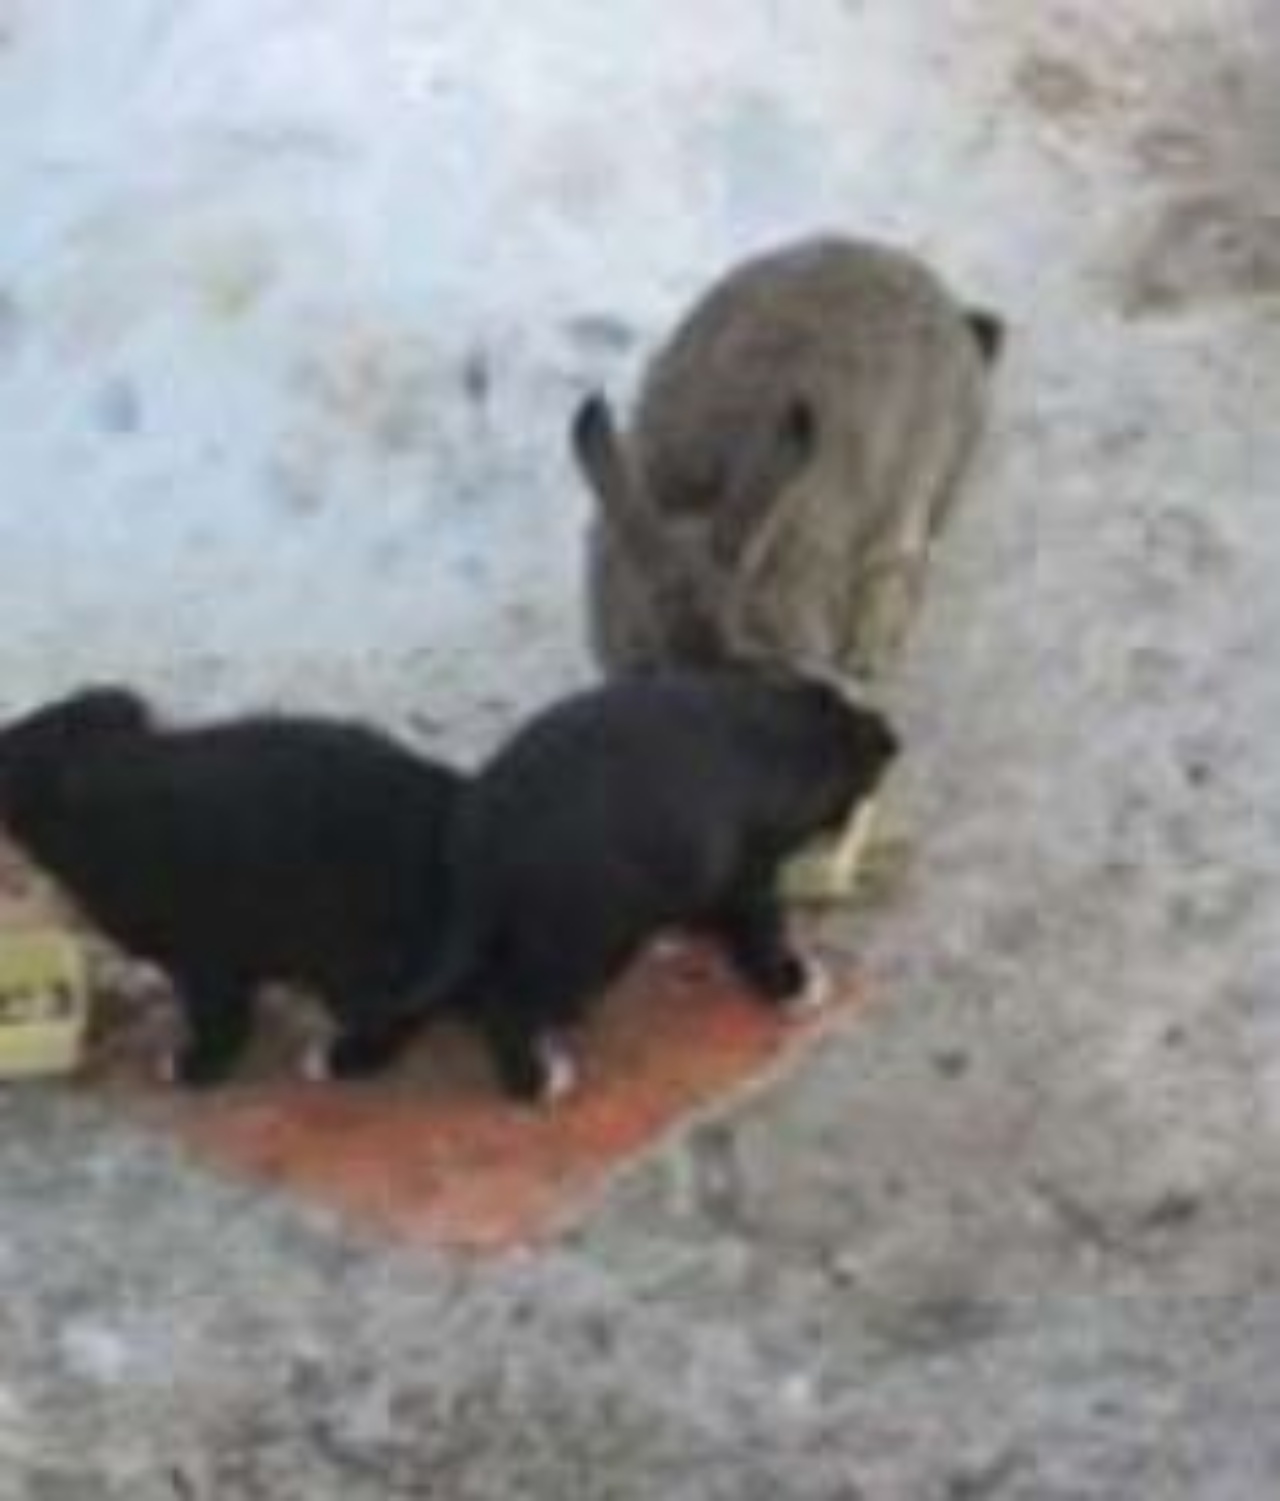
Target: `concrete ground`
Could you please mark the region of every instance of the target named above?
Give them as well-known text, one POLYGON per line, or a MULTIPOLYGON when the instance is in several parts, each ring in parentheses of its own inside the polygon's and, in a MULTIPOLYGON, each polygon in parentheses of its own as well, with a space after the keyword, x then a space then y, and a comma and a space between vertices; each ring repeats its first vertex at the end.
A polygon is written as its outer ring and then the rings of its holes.
MULTIPOLYGON (((1008 315, 1013 331, 989 452, 940 568, 898 705, 912 747, 907 806, 923 846, 907 891, 843 939, 861 947, 882 999, 857 1026, 758 1102, 703 1126, 634 1170, 584 1231, 552 1250, 494 1263, 458 1263, 364 1239, 294 1204, 198 1172, 166 1147, 58 1089, 0 1094, 0 1496, 5 1501, 360 1501, 386 1497, 842 1501, 1263 1501, 1280 1493, 1280 787, 1273 747, 1280 727, 1280 522, 1280 36, 1269 0, 1131 0, 1113 6, 946 0, 811 5, 800 23, 769 2, 692 7, 650 0, 578 8, 474 6, 457 25, 510 42, 499 71, 513 116, 538 106, 539 68, 576 55, 577 123, 604 109, 628 163, 646 127, 684 140, 678 195, 722 194, 715 233, 660 215, 665 184, 548 172, 525 190, 580 197, 586 227, 551 237, 574 288, 537 294, 565 310, 599 255, 591 297, 648 340, 718 256, 817 213, 917 242, 1008 315), (614 279, 594 195, 611 193, 628 248, 660 269, 614 279), (663 111, 684 98, 690 112, 683 136, 663 111)), ((5 538, 25 492, 56 474, 28 420, 54 380, 43 354, 22 349, 24 270, 10 254, 14 291, 0 341, 24 367, 7 376, 5 538)), ((330 95, 361 61, 358 28, 427 26, 430 4, 331 4, 311 6, 309 65, 330 95)), ((169 16, 165 46, 180 46, 184 12, 208 23, 187 48, 226 84, 237 4, 169 6, 117 5, 118 19, 169 16)), ((53 641, 30 598, 15 606, 10 667, 23 686, 84 666, 89 648, 53 641)), ((86 4, 47 8, 83 45, 62 86, 107 100, 121 56, 86 4)), ((571 616, 548 585, 520 692, 575 673, 571 616)), ((617 330, 594 313, 567 360, 523 414, 548 424, 617 330)), ((196 606, 180 639, 104 638, 181 693, 199 633, 196 606)), ((68 612, 97 607, 88 563, 54 517, 20 556, 68 565, 68 612)), ((392 718, 409 702, 408 677, 375 662, 368 694, 392 718)), ((244 651, 263 693, 298 673, 299 653, 244 651)), ((41 6, 0 6, 11 69, 41 6)), ((36 158, 10 134, 0 146, 0 187, 12 189, 36 158)), ((263 619, 252 607, 215 642, 228 663, 263 619)), ((341 657, 341 611, 321 600, 319 642, 341 657)), ((138 415, 119 385, 98 418, 117 430, 138 415)), ((518 265, 522 217, 510 211, 496 264, 518 265)), ((304 12, 263 5, 274 46, 304 12)), ((501 433, 490 481, 518 489, 501 433)), ((226 675, 186 686, 197 699, 231 695, 226 675)), ((396 585, 371 630, 403 625, 396 585)), ((546 447, 528 458, 549 493, 557 484, 546 447)), ((5 233, 54 237, 54 213, 5 233)), ((222 584, 219 532, 199 566, 222 584)))

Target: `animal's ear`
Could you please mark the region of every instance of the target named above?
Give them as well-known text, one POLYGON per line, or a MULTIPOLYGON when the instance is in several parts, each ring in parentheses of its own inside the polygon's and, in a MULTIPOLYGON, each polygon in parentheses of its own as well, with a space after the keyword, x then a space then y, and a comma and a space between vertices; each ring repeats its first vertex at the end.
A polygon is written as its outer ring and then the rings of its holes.
POLYGON ((991 311, 980 308, 970 308, 966 314, 966 320, 977 342, 984 359, 988 364, 994 364, 1001 355, 1006 337, 1006 326, 1004 320, 991 311))
POLYGON ((619 439, 611 407, 602 393, 594 392, 583 399, 572 419, 570 427, 570 446, 582 474, 608 519, 617 519, 620 514, 629 516, 635 511, 636 486, 619 439))
POLYGON ((611 408, 603 395, 595 392, 584 399, 574 415, 570 428, 570 445, 580 469, 596 497, 605 524, 626 555, 649 574, 671 580, 668 543, 624 444, 617 432, 611 408))
POLYGON ((710 660, 719 643, 711 624, 717 616, 717 592, 714 578, 700 561, 696 551, 682 544, 677 532, 663 522, 616 431, 610 406, 599 393, 588 396, 575 412, 570 429, 571 451, 598 500, 616 569, 627 577, 636 600, 643 600, 658 622, 658 632, 676 659, 710 660))
POLYGON ((726 493, 714 517, 711 532, 711 548, 719 561, 728 565, 740 557, 776 515, 783 490, 808 466, 819 444, 819 426, 816 410, 808 398, 797 394, 788 400, 774 421, 763 426, 742 451, 726 493))
POLYGON ((779 424, 778 443, 782 458, 795 469, 807 463, 816 445, 817 435, 817 419, 812 405, 805 397, 797 396, 786 404, 779 424))

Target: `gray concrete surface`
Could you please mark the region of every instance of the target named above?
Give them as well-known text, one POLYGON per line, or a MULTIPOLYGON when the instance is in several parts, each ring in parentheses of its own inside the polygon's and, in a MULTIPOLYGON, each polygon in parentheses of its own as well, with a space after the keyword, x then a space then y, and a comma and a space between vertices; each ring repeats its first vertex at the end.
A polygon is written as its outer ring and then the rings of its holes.
MULTIPOLYGON (((637 1169, 579 1236, 547 1253, 476 1267, 391 1250, 245 1187, 218 1182, 57 1090, 0 1096, 0 1496, 6 1501, 327 1501, 385 1497, 845 1501, 1266 1501, 1280 1493, 1280 956, 1277 919, 1280 578, 1280 30, 1271 0, 825 3, 538 5, 85 3, 0 8, 0 171, 7 312, 0 324, 6 670, 23 689, 83 668, 109 644, 129 666, 202 703, 249 690, 358 700, 396 718, 430 698, 414 665, 416 557, 383 598, 367 588, 377 559, 412 536, 431 484, 410 465, 366 499, 374 461, 346 452, 345 491, 307 515, 302 542, 263 532, 258 483, 231 484, 210 541, 77 426, 88 409, 111 435, 146 429, 193 466, 192 411, 257 475, 283 407, 278 339, 306 299, 226 339, 164 322, 136 336, 173 380, 144 402, 59 352, 72 260, 93 329, 99 294, 149 287, 159 262, 82 237, 68 220, 67 159, 100 151, 98 191, 126 177, 109 138, 127 120, 142 172, 188 162, 203 114, 271 113, 290 153, 331 152, 301 117, 341 109, 369 149, 280 169, 299 194, 274 200, 288 286, 342 288, 384 274, 391 310, 446 285, 460 348, 481 313, 519 334, 500 341, 508 404, 477 447, 456 403, 440 409, 437 477, 470 468, 497 511, 553 496, 535 585, 517 548, 494 567, 529 588, 526 656, 487 670, 484 692, 532 693, 575 673, 574 498, 555 451, 556 413, 576 383, 627 369, 611 318, 644 340, 721 256, 821 216, 910 239, 1008 313, 1014 330, 990 452, 936 580, 899 706, 914 748, 906 803, 926 849, 893 908, 838 936, 864 953, 882 997, 857 1028, 755 1105, 708 1124, 637 1169), (441 51, 470 83, 412 174, 414 107, 393 144, 378 129, 386 37, 420 61, 441 51), (166 89, 139 88, 124 37, 143 34, 174 64, 166 89), (413 281, 415 231, 431 223, 442 283, 413 281), (154 638, 114 612, 126 578, 137 610, 164 619, 154 638), (356 228, 343 240, 312 234, 333 200, 356 228), (587 320, 553 361, 559 318, 587 320), (271 547, 271 586, 243 563, 271 547)), ((260 125, 209 163, 245 184, 260 125)), ((219 304, 238 307, 252 276, 236 253, 219 304)), ((478 737, 462 694, 444 716, 478 737)))

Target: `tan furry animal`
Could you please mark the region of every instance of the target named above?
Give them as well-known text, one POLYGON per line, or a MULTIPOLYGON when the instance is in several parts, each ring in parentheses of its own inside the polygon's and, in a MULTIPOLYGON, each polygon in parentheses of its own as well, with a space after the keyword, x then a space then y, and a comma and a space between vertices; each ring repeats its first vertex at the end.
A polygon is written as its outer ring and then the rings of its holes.
POLYGON ((729 273, 698 301, 648 367, 628 432, 620 435, 604 396, 588 396, 574 416, 570 442, 598 506, 590 541, 590 615, 596 653, 607 671, 760 656, 874 682, 891 666, 920 605, 929 548, 947 517, 981 428, 991 370, 1004 334, 998 318, 958 303, 926 265, 905 252, 862 241, 819 237, 752 259, 729 273))

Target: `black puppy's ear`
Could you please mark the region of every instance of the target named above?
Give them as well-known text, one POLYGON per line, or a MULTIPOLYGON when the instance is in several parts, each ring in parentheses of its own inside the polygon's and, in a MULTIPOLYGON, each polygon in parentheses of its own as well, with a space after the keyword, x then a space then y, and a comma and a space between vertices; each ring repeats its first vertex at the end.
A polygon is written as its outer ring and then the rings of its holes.
POLYGON ((1000 358, 1006 339, 1006 323, 996 314, 986 309, 974 308, 967 312, 966 319, 987 364, 993 364, 1000 358))

